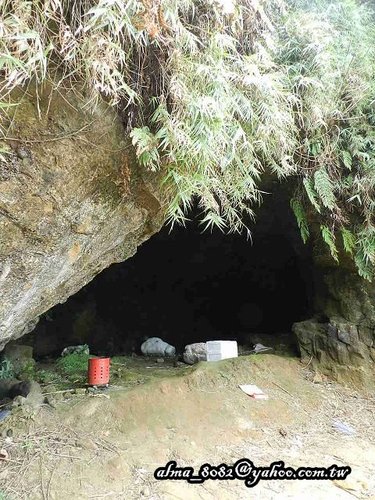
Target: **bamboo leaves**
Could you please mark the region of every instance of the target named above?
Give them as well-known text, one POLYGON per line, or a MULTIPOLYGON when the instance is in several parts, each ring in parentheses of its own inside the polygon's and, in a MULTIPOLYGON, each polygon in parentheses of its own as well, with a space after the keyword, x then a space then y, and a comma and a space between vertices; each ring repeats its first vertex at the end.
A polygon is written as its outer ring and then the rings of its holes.
MULTIPOLYGON (((4 96, 18 85, 26 84, 32 79, 39 83, 49 78, 56 70, 63 76, 56 85, 69 85, 72 80, 81 82, 92 104, 102 97, 113 106, 118 106, 131 137, 141 168, 162 171, 169 202, 166 212, 169 223, 184 223, 194 200, 198 200, 204 229, 216 227, 224 231, 248 231, 245 221, 254 219, 254 209, 261 201, 260 185, 264 176, 281 180, 294 177, 295 191, 290 202, 304 243, 309 238, 311 221, 319 229, 320 237, 327 245, 334 259, 338 260, 338 241, 355 263, 361 276, 370 280, 374 272, 375 152, 375 110, 375 28, 372 9, 359 0, 259 0, 256 6, 246 0, 238 0, 229 15, 218 2, 191 0, 169 0, 145 2, 138 0, 103 0, 32 2, 28 0, 0 1, 0 111, 5 117, 4 96)), ((6 155, 0 150, 0 161, 6 161, 6 155)))

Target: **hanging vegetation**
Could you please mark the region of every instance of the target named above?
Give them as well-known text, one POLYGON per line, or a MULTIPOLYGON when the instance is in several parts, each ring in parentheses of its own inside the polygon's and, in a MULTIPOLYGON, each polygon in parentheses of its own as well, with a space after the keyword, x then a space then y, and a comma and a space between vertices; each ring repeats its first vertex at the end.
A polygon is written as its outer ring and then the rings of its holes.
POLYGON ((165 189, 171 193, 167 216, 171 223, 184 223, 187 209, 198 198, 205 229, 215 226, 227 231, 249 231, 247 221, 254 216, 253 209, 261 200, 260 184, 263 176, 296 177, 296 189, 291 202, 304 242, 309 238, 311 224, 320 228, 321 236, 336 261, 341 248, 352 257, 361 276, 371 280, 375 265, 375 86, 375 22, 371 8, 356 0, 128 0, 0 0, 0 59, 2 107, 9 105, 7 99, 14 88, 33 80, 39 83, 51 78, 55 86, 76 80, 84 82, 94 104, 98 98, 105 98, 123 114, 142 168, 164 171, 165 189))

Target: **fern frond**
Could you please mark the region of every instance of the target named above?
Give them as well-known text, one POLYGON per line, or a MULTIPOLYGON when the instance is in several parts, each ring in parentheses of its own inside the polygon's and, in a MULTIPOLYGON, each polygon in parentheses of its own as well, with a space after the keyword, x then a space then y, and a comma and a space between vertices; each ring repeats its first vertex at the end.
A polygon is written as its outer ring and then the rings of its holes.
POLYGON ((298 199, 293 198, 290 202, 290 205, 293 211, 296 218, 297 224, 300 230, 301 236, 304 243, 306 243, 310 235, 305 211, 301 203, 298 199))
POLYGON ((317 211, 319 213, 321 213, 321 208, 317 200, 317 196, 318 196, 314 188, 313 181, 311 178, 306 177, 303 181, 303 184, 306 192, 311 203, 317 211))
POLYGON ((324 242, 326 243, 329 248, 331 255, 336 262, 339 262, 338 255, 338 253, 335 241, 335 235, 327 226, 323 225, 321 227, 320 225, 321 234, 324 242))
POLYGON ((345 150, 343 150, 340 155, 343 163, 345 167, 349 170, 352 170, 352 157, 349 151, 345 150))
POLYGON ((356 244, 356 239, 353 233, 347 229, 345 228, 341 228, 341 234, 343 242, 344 250, 348 253, 352 255, 356 244))
POLYGON ((314 174, 314 186, 321 200, 323 205, 330 210, 334 210, 336 199, 334 193, 334 187, 325 167, 321 166, 314 174))

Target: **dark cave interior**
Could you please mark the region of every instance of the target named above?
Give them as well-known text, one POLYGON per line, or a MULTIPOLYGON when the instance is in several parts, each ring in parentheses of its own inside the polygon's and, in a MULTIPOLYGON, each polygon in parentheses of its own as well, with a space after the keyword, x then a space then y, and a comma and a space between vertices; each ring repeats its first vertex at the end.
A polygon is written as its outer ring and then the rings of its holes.
POLYGON ((56 306, 45 314, 32 334, 35 357, 59 355, 62 349, 68 345, 87 343, 93 353, 110 355, 137 352, 144 338, 156 336, 174 345, 180 353, 188 343, 217 339, 235 339, 241 345, 255 343, 258 333, 270 337, 287 334, 292 338, 291 325, 310 316, 312 301, 311 250, 302 243, 296 223, 285 197, 278 195, 267 196, 257 213, 257 220, 252 231, 252 242, 243 235, 226 235, 217 230, 203 233, 195 218, 186 228, 178 227, 171 231, 167 226, 141 246, 134 257, 122 263, 112 265, 65 303, 56 306))

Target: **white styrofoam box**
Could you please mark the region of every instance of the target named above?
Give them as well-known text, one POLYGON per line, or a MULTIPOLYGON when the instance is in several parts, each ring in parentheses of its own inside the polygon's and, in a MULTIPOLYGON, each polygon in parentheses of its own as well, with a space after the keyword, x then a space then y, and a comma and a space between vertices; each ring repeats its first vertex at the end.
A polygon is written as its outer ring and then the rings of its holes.
POLYGON ((230 358, 238 357, 238 350, 237 341, 218 340, 220 341, 207 341, 206 343, 207 357, 207 361, 217 361, 230 358))

